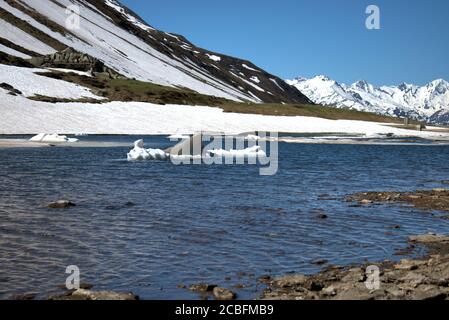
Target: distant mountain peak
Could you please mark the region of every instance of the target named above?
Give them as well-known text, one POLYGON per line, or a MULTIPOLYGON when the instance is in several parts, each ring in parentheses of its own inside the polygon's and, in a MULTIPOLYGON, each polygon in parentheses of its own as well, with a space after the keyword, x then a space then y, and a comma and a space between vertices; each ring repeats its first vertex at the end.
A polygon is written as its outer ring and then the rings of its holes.
POLYGON ((370 84, 365 80, 358 80, 351 86, 368 92, 372 90, 373 86, 370 84))
POLYGON ((340 85, 335 81, 323 76, 316 76, 316 77, 296 83, 286 82, 293 85, 306 95, 314 102, 339 108, 350 108, 362 111, 374 112, 379 114, 402 117, 406 116, 429 122, 441 124, 449 124, 449 83, 443 79, 437 79, 422 87, 410 84, 404 82, 397 86, 384 86, 378 87, 374 86, 365 80, 360 80, 349 86, 344 85, 340 85))

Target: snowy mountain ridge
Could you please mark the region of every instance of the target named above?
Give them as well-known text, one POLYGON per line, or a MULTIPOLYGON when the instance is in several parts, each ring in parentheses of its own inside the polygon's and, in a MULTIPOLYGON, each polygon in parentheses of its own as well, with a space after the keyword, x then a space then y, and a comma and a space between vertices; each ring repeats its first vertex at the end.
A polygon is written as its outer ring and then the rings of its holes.
POLYGON ((442 79, 437 79, 423 86, 419 86, 411 84, 403 83, 397 86, 383 86, 377 87, 364 80, 357 81, 354 84, 348 85, 333 80, 326 76, 321 75, 310 79, 299 77, 293 80, 285 81, 299 90, 315 103, 340 108, 350 108, 362 111, 373 112, 384 115, 414 118, 425 122, 440 124, 449 124, 449 83, 442 79))
POLYGON ((306 103, 311 102, 296 89, 289 86, 279 78, 266 72, 248 61, 223 55, 197 47, 182 36, 160 31, 152 27, 136 14, 115 0, 0 0, 0 53, 24 59, 50 55, 70 48, 99 60, 107 66, 125 77, 162 85, 190 89, 199 93, 239 101, 287 103, 306 103), (70 15, 78 12, 79 27, 67 27, 70 15), (68 8, 79 8, 71 12, 68 8))

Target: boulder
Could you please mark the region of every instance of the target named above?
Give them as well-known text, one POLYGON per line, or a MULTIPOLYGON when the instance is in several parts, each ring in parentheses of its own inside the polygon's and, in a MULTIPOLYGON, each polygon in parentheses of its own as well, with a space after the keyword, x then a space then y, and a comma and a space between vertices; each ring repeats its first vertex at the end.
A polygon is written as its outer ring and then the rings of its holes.
POLYGON ((229 290, 224 288, 217 287, 213 289, 213 294, 216 300, 235 300, 236 298, 236 294, 233 292, 229 290))
POLYGON ((57 209, 61 209, 68 208, 76 206, 77 205, 71 202, 72 201, 64 200, 59 200, 55 202, 53 202, 49 204, 48 205, 49 208, 57 209))

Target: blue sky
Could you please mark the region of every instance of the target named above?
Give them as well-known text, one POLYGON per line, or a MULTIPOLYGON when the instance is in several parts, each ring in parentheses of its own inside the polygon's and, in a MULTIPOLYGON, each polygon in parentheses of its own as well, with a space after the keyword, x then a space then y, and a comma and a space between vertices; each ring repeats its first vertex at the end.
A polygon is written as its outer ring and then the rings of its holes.
POLYGON ((224 1, 204 0, 167 0, 163 1, 121 0, 123 4, 127 5, 154 27, 170 32, 181 34, 200 47, 226 54, 247 59, 266 70, 288 80, 297 76, 311 77, 322 73, 341 82, 350 83, 363 78, 377 85, 407 82, 421 85, 438 78, 449 80, 449 0, 296 0, 228 0, 224 1), (381 13, 381 30, 369 30, 365 28, 365 8, 372 3, 380 7, 381 13))

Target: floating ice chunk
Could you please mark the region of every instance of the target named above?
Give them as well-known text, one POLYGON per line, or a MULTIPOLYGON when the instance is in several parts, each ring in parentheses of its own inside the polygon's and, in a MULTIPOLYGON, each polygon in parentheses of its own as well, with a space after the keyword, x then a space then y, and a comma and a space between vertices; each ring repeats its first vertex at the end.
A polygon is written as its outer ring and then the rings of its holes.
POLYGON ((134 144, 134 149, 130 151, 127 155, 127 156, 128 161, 132 161, 153 160, 167 160, 170 156, 163 151, 164 150, 156 149, 144 149, 144 142, 141 138, 141 140, 137 140, 134 144))
POLYGON ((29 141, 33 142, 54 143, 62 143, 67 142, 71 143, 78 142, 79 140, 75 138, 68 138, 67 136, 63 135, 53 134, 49 134, 41 133, 31 138, 29 141))
POLYGON ((217 157, 266 157, 266 155, 265 151, 261 150, 261 146, 255 146, 253 147, 240 150, 234 150, 232 149, 228 151, 229 150, 218 149, 208 150, 207 152, 213 156, 217 157))

